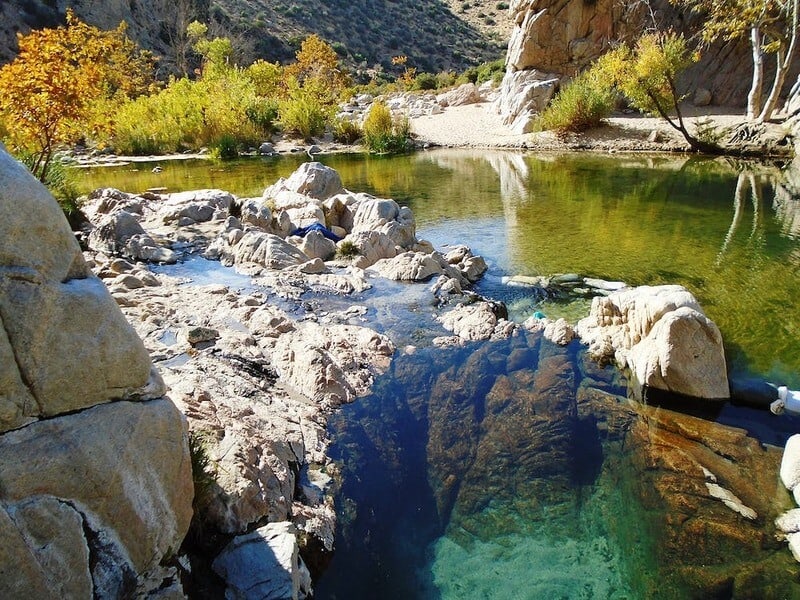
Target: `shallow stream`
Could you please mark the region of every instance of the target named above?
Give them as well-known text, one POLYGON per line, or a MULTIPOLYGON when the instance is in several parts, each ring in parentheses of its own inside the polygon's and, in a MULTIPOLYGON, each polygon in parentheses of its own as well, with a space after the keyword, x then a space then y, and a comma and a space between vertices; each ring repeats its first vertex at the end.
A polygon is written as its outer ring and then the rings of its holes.
MULTIPOLYGON (((562 349, 532 334, 497 343, 476 343, 460 350, 434 348, 429 340, 444 333, 430 319, 431 307, 407 286, 391 283, 352 299, 329 299, 331 303, 367 305, 366 318, 393 337, 400 348, 389 373, 377 380, 373 394, 340 410, 330 423, 343 476, 337 502, 340 524, 334 561, 317 584, 317 598, 512 598, 799 597, 798 571, 786 548, 772 537, 770 512, 788 507, 788 494, 778 486, 774 452, 757 463, 719 445, 708 458, 695 442, 707 436, 728 436, 716 423, 740 427, 756 439, 755 448, 779 446, 800 427, 796 420, 731 405, 683 409, 676 417, 653 414, 627 400, 625 382, 616 371, 587 361, 577 342, 562 349), (767 508, 748 536, 763 535, 755 545, 727 543, 730 514, 712 512, 696 519, 704 527, 686 538, 671 534, 676 506, 651 492, 680 471, 663 470, 661 448, 669 447, 715 472, 736 465, 727 478, 750 477, 767 508), (706 424, 713 429, 682 441, 666 441, 674 431, 705 430, 706 424), (742 585, 758 593, 747 597, 742 585)), ((508 286, 507 276, 570 273, 640 284, 680 283, 690 289, 722 331, 733 378, 758 377, 800 389, 800 204, 779 167, 671 157, 545 155, 443 150, 391 158, 325 156, 321 161, 339 170, 346 188, 392 198, 413 208, 419 236, 439 247, 463 242, 485 257, 491 268, 476 291, 507 303, 512 317, 520 321, 536 310, 575 321, 588 312, 589 300, 542 300, 525 288, 508 286)), ((289 175, 302 158, 250 160, 222 167, 205 162, 162 163, 162 173, 151 173, 153 164, 84 171, 83 187, 113 186, 133 193, 160 186, 172 191, 216 186, 242 196, 257 196, 278 177, 289 175)), ((326 298, 304 299, 325 309, 326 298)))

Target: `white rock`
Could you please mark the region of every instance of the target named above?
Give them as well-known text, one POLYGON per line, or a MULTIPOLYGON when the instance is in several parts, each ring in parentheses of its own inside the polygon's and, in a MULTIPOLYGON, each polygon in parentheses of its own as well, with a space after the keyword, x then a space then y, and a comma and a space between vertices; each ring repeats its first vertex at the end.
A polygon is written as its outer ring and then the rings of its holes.
POLYGON ((793 434, 787 441, 784 450, 780 470, 780 476, 783 483, 788 490, 793 491, 800 483, 800 434, 793 434))

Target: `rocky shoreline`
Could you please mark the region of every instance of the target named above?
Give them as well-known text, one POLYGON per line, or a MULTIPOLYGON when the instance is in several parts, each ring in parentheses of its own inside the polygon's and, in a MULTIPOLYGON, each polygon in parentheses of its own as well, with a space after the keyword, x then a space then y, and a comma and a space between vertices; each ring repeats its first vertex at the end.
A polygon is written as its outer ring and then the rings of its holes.
MULTIPOLYGON (((158 372, 145 368, 137 398, 159 398, 169 390, 162 404, 179 408, 189 430, 172 442, 183 446, 184 480, 190 451, 194 469, 193 519, 179 552, 176 543, 155 558, 167 571, 124 567, 142 597, 163 597, 235 595, 256 589, 259 596, 305 597, 332 554, 336 521, 332 497, 339 481, 338 466, 330 459, 327 421, 337 408, 370 392, 374 379, 392 368, 398 356, 414 358, 414 345, 401 347, 369 321, 367 306, 349 300, 386 281, 427 282, 414 288, 418 303, 430 306, 443 329, 427 331, 426 343, 448 350, 483 340, 509 340, 517 348, 508 359, 510 378, 497 381, 497 407, 504 406, 503 390, 520 387, 513 395, 528 395, 523 358, 544 343, 566 350, 577 334, 566 322, 533 317, 521 325, 509 321, 502 305, 478 297, 468 289, 486 271, 486 263, 463 245, 439 252, 417 236, 413 213, 395 202, 345 190, 336 171, 312 161, 267 189, 261 198, 237 198, 221 190, 135 195, 109 189, 94 193, 84 209, 89 220, 82 237, 85 248, 80 264, 100 278, 140 339, 158 372), (231 265, 240 275, 224 272, 231 265)), ((786 505, 761 499, 728 463, 743 464, 746 472, 775 473, 778 451, 754 452, 759 443, 741 430, 610 398, 602 384, 577 389, 577 404, 566 410, 598 425, 597 415, 606 414, 597 435, 640 447, 632 465, 663 464, 637 492, 644 501, 672 505, 666 521, 676 514, 705 515, 726 545, 766 538, 771 515, 786 505), (648 440, 655 422, 663 430, 655 447, 648 440), (744 538, 739 531, 741 517, 749 522, 744 538)), ((564 275, 546 282, 519 278, 513 284, 578 289, 596 296, 591 315, 576 328, 596 360, 613 361, 637 374, 639 384, 714 399, 728 396, 722 340, 690 294, 676 286, 629 290, 622 284, 564 275)), ((565 373, 592 372, 590 366, 570 367, 567 351, 549 349, 538 360, 565 373)), ((675 521, 666 526, 679 556, 695 535, 675 521)), ((179 525, 170 529, 180 541, 186 533, 191 492, 180 493, 179 525)), ((545 387, 530 394, 548 407, 550 384, 562 379, 544 372, 534 378, 545 387)), ((681 578, 693 565, 689 559, 674 568, 681 578)), ((480 353, 490 365, 497 360, 487 345, 480 353)), ((126 527, 107 515, 100 517, 109 528, 126 527)), ((14 428, 31 431, 24 412, 14 428)), ((781 547, 769 542, 770 554, 781 547)))

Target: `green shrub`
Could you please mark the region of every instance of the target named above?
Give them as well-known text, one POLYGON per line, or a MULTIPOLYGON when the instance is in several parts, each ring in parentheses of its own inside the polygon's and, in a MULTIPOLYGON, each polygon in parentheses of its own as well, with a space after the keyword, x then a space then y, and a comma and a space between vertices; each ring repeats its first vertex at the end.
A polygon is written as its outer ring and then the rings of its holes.
POLYGON ((278 109, 279 105, 277 101, 270 99, 259 97, 251 102, 245 109, 245 114, 250 122, 258 129, 265 134, 270 134, 275 132, 278 115, 278 109))
POLYGON ((451 87, 455 85, 457 77, 455 72, 451 71, 442 71, 436 75, 436 89, 442 89, 451 87))
POLYGON ((360 253, 358 246, 349 240, 343 240, 337 244, 336 257, 344 259, 348 259, 353 258, 359 255, 360 253))
POLYGON ((210 151, 211 158, 222 160, 232 160, 238 157, 239 155, 236 138, 229 134, 224 134, 212 144, 210 151))
POLYGON ((415 77, 413 85, 413 89, 418 90, 433 90, 437 89, 437 78, 432 74, 423 72, 419 74, 415 77))
POLYGON ((552 130, 558 133, 580 132, 597 126, 612 113, 616 99, 616 95, 610 85, 599 77, 591 70, 578 75, 561 89, 539 117, 537 125, 541 130, 552 130))
MULTIPOLYGON (((78 215, 80 210, 79 195, 73 174, 69 167, 55 157, 47 165, 40 179, 56 200, 71 223, 78 215)), ((30 153, 23 153, 17 157, 28 169, 32 171, 37 155, 30 153)))
POLYGON ((362 137, 363 132, 360 126, 357 122, 344 119, 336 119, 333 124, 332 131, 335 140, 340 143, 348 144, 352 144, 362 137))
POLYGON ((279 120, 285 131, 299 135, 306 141, 311 141, 314 136, 318 136, 324 133, 329 111, 313 94, 307 93, 303 88, 298 88, 293 91, 288 99, 281 102, 279 106, 279 120))
POLYGON ((381 154, 403 152, 409 150, 411 146, 410 133, 410 124, 407 118, 399 119, 394 119, 388 107, 380 102, 374 102, 363 124, 364 142, 370 152, 381 154))

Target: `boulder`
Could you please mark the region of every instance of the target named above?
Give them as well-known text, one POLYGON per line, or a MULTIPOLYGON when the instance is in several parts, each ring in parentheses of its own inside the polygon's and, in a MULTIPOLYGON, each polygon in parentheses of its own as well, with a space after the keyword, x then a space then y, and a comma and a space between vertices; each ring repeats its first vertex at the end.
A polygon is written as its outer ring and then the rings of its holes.
POLYGON ((89 586, 95 597, 121 597, 130 595, 137 585, 137 576, 156 567, 163 558, 180 546, 192 515, 193 486, 184 419, 169 399, 144 402, 118 402, 97 406, 83 411, 35 423, 0 436, 0 529, 4 531, 5 551, 0 551, 0 576, 0 596, 19 597, 13 591, 44 589, 50 592, 42 597, 66 597, 89 586))
POLYGON ((512 335, 516 328, 515 324, 498 315, 498 304, 486 301, 480 301, 472 304, 461 304, 438 318, 444 328, 452 332, 461 339, 467 341, 487 340, 492 339, 504 339, 512 335))
POLYGON ((361 265, 363 269, 372 265, 381 259, 392 258, 397 255, 396 247, 394 242, 390 237, 383 233, 376 231, 360 231, 350 235, 343 241, 352 243, 358 250, 360 255, 365 259, 361 265))
POLYGON ((249 231, 244 233, 240 240, 232 249, 230 258, 232 264, 240 265, 250 263, 270 269, 282 269, 299 265, 308 261, 309 257, 296 247, 275 235, 257 231, 249 231))
POLYGON ((191 521, 193 488, 185 420, 170 400, 163 398, 164 382, 150 364, 149 355, 102 282, 89 272, 78 244, 54 198, 22 166, 0 150, 0 458, 0 533, 5 540, 0 555, 0 597, 132 597, 145 580, 159 584, 162 561, 179 547, 191 521))
POLYGON ((240 220, 243 225, 250 225, 264 230, 269 231, 272 225, 272 211, 258 199, 244 199, 241 205, 241 215, 240 220))
POLYGON ((299 555, 299 549, 296 538, 296 528, 291 522, 270 523, 248 534, 236 537, 228 544, 214 561, 212 567, 216 573, 222 577, 227 587, 225 597, 241 599, 250 598, 273 599, 277 600, 305 598, 311 590, 311 581, 310 574, 299 555))
POLYGON ((627 360, 636 381, 649 387, 695 397, 711 399, 721 399, 730 397, 722 337, 716 325, 703 314, 689 307, 681 307, 666 314, 656 322, 649 334, 631 349, 627 360))
POLYGON ((786 488, 790 491, 794 492, 800 485, 800 434, 794 434, 786 442, 781 462, 780 471, 781 480, 786 488))
POLYGON ((323 260, 329 260, 335 254, 337 246, 335 242, 327 238, 320 231, 310 231, 303 237, 297 247, 308 257, 312 259, 318 258, 323 260))
POLYGON ((275 197, 280 191, 285 190, 304 196, 319 200, 324 200, 344 191, 341 179, 337 171, 318 162, 305 162, 287 179, 281 179, 264 192, 264 198, 275 197))
POLYGON ((589 316, 578 323, 576 329, 583 342, 590 346, 589 352, 597 358, 609 358, 612 351, 619 365, 630 368, 635 378, 635 384, 696 397, 714 399, 730 397, 722 338, 717 326, 707 318, 691 293, 680 285, 644 286, 623 290, 594 298, 589 316))
POLYGON ((102 217, 88 236, 87 243, 91 249, 113 255, 122 256, 135 260, 140 260, 148 262, 173 263, 177 261, 177 254, 173 251, 158 244, 141 226, 137 216, 124 210, 120 210, 102 217))
POLYGON ((522 134, 531 132, 533 128, 534 117, 545 108, 558 89, 559 83, 559 76, 534 70, 508 71, 504 77, 498 97, 495 102, 495 108, 503 117, 503 123, 511 128, 515 134, 522 134))
POLYGON ((437 100, 441 106, 451 106, 451 107, 477 103, 482 101, 481 94, 477 86, 473 83, 466 83, 454 89, 438 96, 437 100))
POLYGON ((435 275, 444 273, 443 267, 432 255, 415 252, 405 252, 393 258, 383 259, 373 264, 370 268, 387 279, 399 281, 427 281, 435 275))

